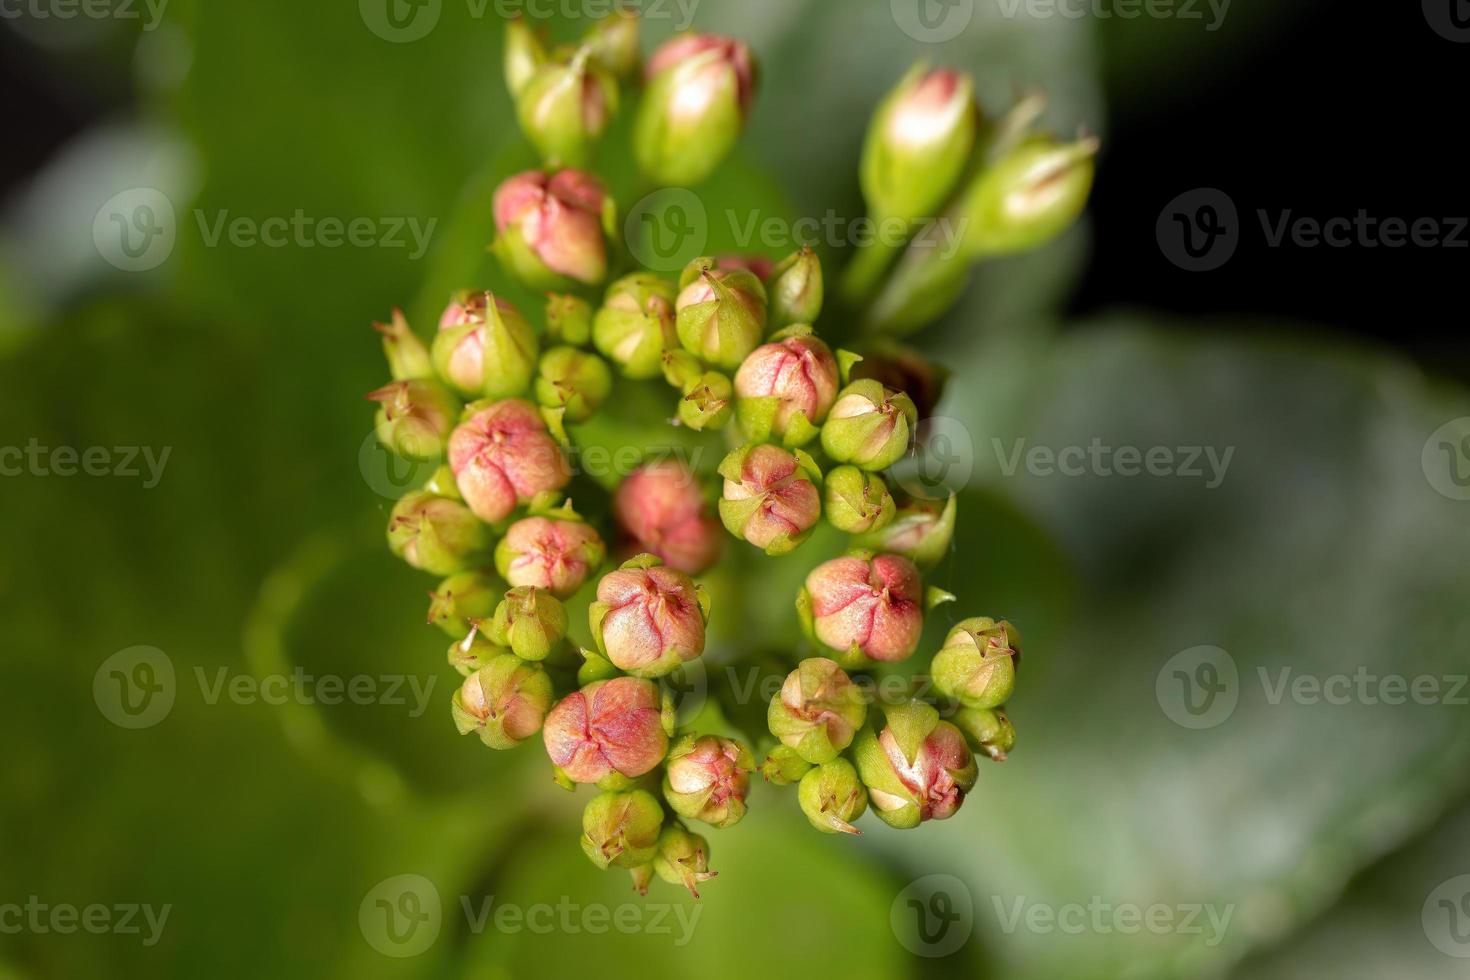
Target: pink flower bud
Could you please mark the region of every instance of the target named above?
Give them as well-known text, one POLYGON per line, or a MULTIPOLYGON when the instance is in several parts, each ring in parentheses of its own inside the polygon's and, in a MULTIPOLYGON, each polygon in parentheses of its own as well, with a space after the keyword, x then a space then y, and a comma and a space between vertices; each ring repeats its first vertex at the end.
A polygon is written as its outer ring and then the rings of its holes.
POLYGON ((711 735, 683 737, 670 751, 665 771, 664 796, 674 811, 684 817, 703 821, 720 828, 730 827, 744 816, 751 772, 755 764, 748 748, 736 741, 711 735))
POLYGON ((660 697, 656 684, 631 677, 618 677, 610 680, 594 682, 564 698, 547 715, 542 733, 550 760, 575 783, 596 783, 614 773, 632 779, 649 772, 665 758, 669 741, 662 725, 660 697))
POLYGON ((485 397, 509 397, 523 392, 529 386, 536 362, 538 342, 530 326, 511 303, 484 291, 470 291, 453 299, 442 315, 431 350, 434 366, 440 377, 461 396, 470 399, 485 397))
POLYGON ((576 521, 555 520, 543 517, 531 517, 513 523, 495 550, 496 569, 511 586, 543 589, 564 600, 573 595, 605 558, 606 548, 596 530, 590 525, 576 521))
POLYGON ((560 489, 571 479, 567 461, 536 409, 524 401, 512 399, 498 402, 478 412, 457 427, 449 439, 449 459, 460 494, 476 516, 489 523, 501 522, 521 503, 527 503, 538 495, 560 489))
POLYGON ((659 677, 698 657, 704 650, 708 612, 702 590, 685 574, 659 564, 654 556, 640 556, 601 579, 589 615, 593 634, 606 657, 619 669, 643 677, 659 677))
POLYGON ((494 200, 495 221, 500 238, 495 248, 518 278, 533 288, 557 289, 567 285, 557 277, 592 286, 605 280, 608 267, 603 215, 608 198, 605 187, 596 176, 573 168, 554 172, 530 171, 509 178, 497 189, 494 200))
POLYGON ((774 555, 787 553, 805 541, 821 515, 820 473, 811 457, 799 450, 794 453, 773 445, 762 444, 746 447, 727 456, 719 470, 725 478, 723 497, 719 504, 720 516, 729 532, 774 555))
POLYGON ((501 654, 467 677, 452 701, 452 716, 461 735, 476 731, 487 746, 497 749, 510 749, 540 729, 552 699, 552 683, 545 671, 510 654, 501 654))
POLYGON ((975 760, 960 730, 951 723, 939 720, 938 713, 931 705, 915 702, 885 708, 886 722, 881 729, 867 729, 858 740, 854 754, 860 776, 866 787, 875 814, 892 826, 905 830, 931 819, 947 819, 957 811, 978 775, 975 760))
POLYGON ((870 559, 852 555, 835 559, 818 566, 806 579, 806 599, 809 603, 814 633, 819 641, 837 651, 887 662, 901 661, 909 657, 917 647, 922 629, 921 585, 919 572, 912 562, 896 555, 879 555, 870 559))
POLYGON ((837 663, 827 658, 807 658, 789 674, 768 708, 767 727, 787 747, 808 764, 820 764, 832 761, 849 746, 868 715, 863 692, 837 663))
POLYGON ((836 398, 839 385, 838 365, 831 351, 825 343, 811 334, 799 334, 758 348, 741 364, 735 378, 736 396, 740 399, 775 398, 777 402, 770 429, 777 436, 785 436, 798 412, 814 427, 824 421, 836 398))
POLYGON ((677 119, 687 116, 702 116, 711 93, 719 90, 727 73, 733 72, 741 114, 748 116, 755 89, 755 64, 748 48, 736 39, 715 35, 686 34, 673 38, 658 49, 647 64, 646 75, 649 79, 714 50, 719 55, 701 59, 699 69, 681 80, 690 91, 677 97, 671 107, 671 114, 677 119))
POLYGON ((644 465, 625 478, 617 490, 614 501, 614 511, 620 527, 632 540, 634 552, 655 554, 671 568, 691 575, 700 574, 716 562, 722 550, 724 539, 718 522, 707 509, 696 475, 680 462, 665 460, 644 465))

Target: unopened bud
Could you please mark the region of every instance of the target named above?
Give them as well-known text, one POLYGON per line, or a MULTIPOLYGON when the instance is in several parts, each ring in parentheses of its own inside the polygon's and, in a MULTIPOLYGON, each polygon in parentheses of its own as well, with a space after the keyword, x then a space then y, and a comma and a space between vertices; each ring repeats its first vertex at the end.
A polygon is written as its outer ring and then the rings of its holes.
POLYGON ((1004 761, 1016 745, 1016 729, 1003 709, 984 709, 962 708, 953 716, 953 722, 965 735, 974 749, 994 761, 1004 761))
POLYGON ((489 554, 493 541, 489 531, 463 503, 417 490, 408 494, 397 503, 391 513, 387 532, 390 550, 413 567, 441 577, 482 565, 489 554))
POLYGON ((839 384, 839 367, 829 347, 811 333, 809 327, 798 326, 786 330, 776 341, 759 346, 742 363, 736 375, 735 384, 741 425, 750 439, 762 440, 774 437, 790 446, 803 445, 817 435, 817 428, 826 418, 836 398, 839 384))
POLYGON ((612 376, 607 364, 599 356, 568 346, 553 347, 541 356, 534 390, 538 401, 543 407, 564 409, 566 422, 575 423, 587 421, 612 391, 612 376))
POLYGON ((593 320, 593 338, 598 350, 622 370, 625 376, 637 380, 657 377, 661 370, 664 351, 678 347, 675 304, 676 292, 672 284, 652 273, 635 273, 613 282, 607 292, 604 304, 593 320))
POLYGON ((796 783, 812 769, 812 764, 808 762, 795 750, 783 744, 774 747, 768 754, 760 768, 763 777, 772 784, 782 786, 796 783))
POLYGON ((495 192, 494 207, 497 238, 492 249, 508 271, 529 288, 561 291, 578 286, 596 286, 605 280, 608 270, 607 228, 614 222, 612 201, 602 181, 594 175, 574 168, 551 172, 531 171, 508 178, 495 192))
POLYGON ((592 55, 591 48, 581 48, 568 59, 552 60, 536 70, 521 88, 516 98, 518 116, 522 129, 548 165, 582 167, 590 162, 596 145, 618 110, 619 94, 616 80, 592 55))
POLYGON ((665 758, 669 740, 662 723, 660 693, 653 682, 631 677, 617 677, 609 680, 593 682, 568 695, 554 706, 546 719, 543 734, 548 756, 567 778, 576 783, 597 783, 615 774, 632 780, 654 769, 665 758))
POLYGON ((495 550, 496 568, 511 586, 542 588, 560 599, 571 598, 606 557, 606 548, 595 528, 583 522, 542 517, 529 517, 513 523, 495 550))
POLYGON ((873 531, 854 541, 855 545, 862 548, 902 555, 922 567, 931 567, 948 553, 952 541, 956 519, 957 501, 952 495, 944 502, 916 499, 906 501, 898 507, 894 520, 887 526, 873 531))
POLYGON ((452 716, 461 735, 476 732, 487 746, 502 750, 511 748, 540 730, 551 704, 553 694, 551 681, 545 670, 509 655, 500 655, 466 678, 452 701, 452 716))
POLYGON ((442 317, 432 349, 432 356, 437 373, 458 395, 468 399, 510 397, 521 394, 529 388, 537 357, 537 340, 528 323, 509 302, 485 292, 463 293, 451 302, 442 317))
POLYGON ((548 58, 544 44, 533 28, 522 17, 514 17, 506 23, 504 54, 504 67, 507 86, 513 100, 541 67, 547 62, 548 58))
POLYGON ((671 748, 666 764, 663 790, 665 799, 676 813, 688 819, 696 819, 722 829, 736 824, 745 815, 750 773, 755 767, 750 750, 738 741, 710 735, 687 735, 671 748))
POLYGON ((609 15, 597 21, 588 32, 585 41, 597 62, 616 78, 625 80, 634 77, 639 71, 641 60, 640 37, 640 18, 634 9, 620 8, 609 15))
POLYGON ((431 377, 433 373, 433 364, 427 347, 411 329, 401 310, 394 309, 390 324, 375 323, 374 327, 382 336, 382 346, 394 380, 411 380, 431 377))
POLYGON ((864 658, 886 662, 903 661, 913 654, 921 637, 923 616, 921 583, 918 569, 907 559, 893 555, 880 555, 870 558, 852 554, 825 562, 808 575, 802 601, 810 613, 812 632, 821 643, 844 655, 848 663, 861 664, 864 658))
POLYGON ((672 39, 657 50, 646 68, 648 83, 634 131, 634 149, 641 172, 651 181, 662 186, 690 186, 704 181, 731 152, 748 117, 756 88, 756 66, 747 46, 733 39, 709 35, 685 34, 672 39))
POLYGON ((867 716, 866 700, 863 692, 836 662, 825 658, 804 659, 787 677, 781 689, 771 702, 768 712, 768 727, 784 746, 810 764, 822 764, 834 759, 850 745, 867 716))
POLYGON ((676 301, 678 338, 684 349, 714 366, 728 370, 735 370, 759 344, 766 327, 766 292, 759 279, 745 270, 718 270, 699 265, 705 260, 698 260, 684 275, 682 290, 676 301))
POLYGON ((668 566, 689 575, 699 575, 718 561, 724 544, 724 534, 705 501, 697 476, 685 465, 674 460, 662 460, 641 466, 623 480, 614 496, 614 514, 634 553, 649 553, 658 557, 668 566))
POLYGON ((902 458, 907 451, 917 420, 916 408, 908 395, 888 389, 876 381, 860 380, 850 384, 839 393, 822 431, 822 447, 837 462, 849 462, 869 471, 885 470, 902 458))
POLYGON ((460 494, 477 517, 489 523, 498 523, 510 515, 518 504, 528 503, 540 495, 561 489, 570 479, 569 464, 538 411, 527 402, 511 399, 495 403, 474 413, 453 431, 449 445, 449 458, 460 494))
POLYGON ((862 189, 870 210, 876 217, 915 220, 936 215, 958 183, 974 147, 980 121, 971 76, 946 68, 932 69, 922 63, 914 67, 880 106, 871 124, 864 148, 861 167, 862 189))
POLYGON ((376 430, 379 441, 399 455, 412 460, 433 460, 442 456, 448 437, 461 408, 459 401, 442 384, 430 379, 396 381, 367 395, 368 399, 381 405, 376 415, 376 430))
POLYGON ((696 431, 700 431, 723 428, 733 415, 734 392, 732 383, 726 375, 710 370, 699 375, 689 383, 679 400, 676 412, 679 422, 696 431))
POLYGON ((845 759, 839 758, 810 770, 801 780, 798 789, 798 800, 802 810, 813 827, 825 833, 843 833, 856 835, 861 832, 852 824, 867 809, 868 795, 853 766, 845 759))
POLYGON ((920 419, 930 418, 942 399, 950 373, 914 350, 897 344, 886 343, 863 350, 863 359, 853 367, 852 380, 872 379, 882 383, 886 388, 906 393, 914 403, 920 419))
POLYGON ((770 444, 747 445, 728 455, 718 469, 724 479, 723 497, 719 503, 720 517, 729 532, 772 555, 785 554, 795 549, 809 537, 821 514, 820 484, 822 476, 814 460, 801 450, 789 451, 770 444))
POLYGON ((816 323, 824 304, 824 279, 820 261, 811 247, 804 247, 778 263, 768 278, 767 286, 770 302, 769 323, 770 329, 779 330, 797 324, 810 325, 816 323))
POLYGON ((586 808, 583 815, 582 848, 592 862, 603 870, 612 865, 629 868, 645 865, 654 860, 665 813, 653 795, 641 789, 624 792, 608 792, 595 797, 586 808))
POLYGON ((708 844, 704 837, 693 833, 676 824, 672 824, 662 830, 653 864, 653 868, 660 878, 669 883, 685 887, 694 898, 699 898, 698 885, 718 875, 708 868, 708 844))
POLYGON ((510 648, 515 655, 526 661, 540 661, 546 659, 566 635, 567 615, 562 603, 548 592, 531 587, 517 587, 508 591, 496 610, 489 631, 492 641, 510 648))
POLYGON ((490 641, 479 628, 472 628, 465 636, 451 645, 448 650, 447 662, 463 676, 468 677, 499 656, 511 654, 509 650, 490 641))
POLYGON ((545 313, 548 337, 558 343, 579 347, 584 346, 591 340, 593 309, 587 301, 571 294, 553 293, 548 295, 545 313))
POLYGON ((1008 621, 997 622, 987 616, 964 619, 950 630, 939 653, 933 659, 930 670, 935 689, 969 708, 990 709, 1002 706, 1013 694, 1020 648, 1020 635, 1008 621))
POLYGON ((857 769, 866 787, 875 815, 897 829, 910 829, 929 819, 947 819, 957 811, 977 778, 977 766, 962 732, 952 724, 941 720, 935 707, 919 702, 884 707, 884 725, 866 728, 858 738, 855 750, 857 769))
POLYGON ((824 489, 824 511, 829 522, 840 531, 853 534, 859 534, 882 528, 892 521, 896 507, 892 496, 880 475, 863 471, 854 466, 845 465, 833 469, 826 477, 824 489))
POLYGON ((704 590, 683 573, 659 563, 653 555, 642 555, 600 579, 596 600, 589 609, 590 627, 600 650, 620 669, 639 677, 660 677, 703 654, 708 608, 704 590))
POLYGON ((1090 136, 1072 143, 1061 143, 1049 138, 1034 138, 1021 144, 983 170, 967 192, 962 213, 965 224, 964 249, 973 258, 1020 253, 1044 245, 1072 225, 1084 209, 1093 182, 1098 141, 1090 136))
POLYGON ((430 594, 431 601, 428 613, 428 622, 436 625, 452 637, 462 638, 471 630, 476 621, 487 618, 492 615, 503 591, 493 576, 479 570, 458 573, 445 578, 430 594))

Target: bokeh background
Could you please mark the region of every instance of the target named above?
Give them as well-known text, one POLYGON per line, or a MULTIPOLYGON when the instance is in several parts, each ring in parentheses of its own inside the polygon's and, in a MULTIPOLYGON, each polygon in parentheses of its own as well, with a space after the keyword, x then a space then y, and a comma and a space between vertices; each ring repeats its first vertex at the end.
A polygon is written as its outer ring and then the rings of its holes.
MULTIPOLYGON (((1046 250, 982 269, 957 311, 917 340, 957 376, 942 410, 971 436, 957 545, 942 574, 968 608, 1014 619, 1028 638, 1012 759, 989 767, 957 818, 901 834, 867 818, 861 840, 833 840, 810 831, 789 793, 758 786, 749 818, 712 839, 717 878, 699 905, 657 885, 633 931, 587 929, 581 910, 643 908, 621 873, 599 874, 575 846, 580 799, 553 787, 537 750, 498 754, 452 733, 442 636, 422 624, 426 581, 391 558, 381 540, 389 500, 363 446, 384 365, 369 324, 400 304, 425 327, 454 287, 503 284, 486 255, 491 189, 529 162, 500 79, 501 6, 445 0, 425 36, 401 43, 375 33, 373 3, 179 0, 64 18, 65 2, 25 2, 0 19, 6 141, 0 153, 0 445, 168 450, 160 477, 21 475, 1 479, 0 618, 6 632, 0 671, 0 977, 773 977, 1461 977, 1470 949, 1470 710, 1457 680, 1470 670, 1470 459, 1465 331, 1454 285, 1464 273, 1464 248, 1270 248, 1254 213, 1447 219, 1468 212, 1452 107, 1470 49, 1435 3, 1370 12, 1303 0, 1126 19, 1109 3, 1080 18, 996 0, 931 7, 965 24, 940 44, 907 33, 903 0, 701 0, 693 24, 746 37, 764 64, 763 89, 743 148, 699 194, 708 207, 779 217, 860 213, 855 161, 868 112, 909 63, 923 57, 972 69, 990 109, 1035 86, 1050 93, 1049 125, 1100 132, 1105 147, 1090 219, 1046 250), (1012 471, 997 446, 1089 446, 1231 449, 1225 480, 1012 471), (222 218, 258 221, 299 212, 312 218, 434 221, 429 248, 248 246, 206 234, 222 218), (1201 186, 1222 189, 1243 215, 1238 253, 1215 272, 1187 273, 1168 261, 1154 230, 1166 203, 1201 186), (215 687, 293 672, 405 679, 401 704, 252 703, 215 687), (106 240, 109 204, 153 187, 176 213, 172 250, 138 272, 106 240), (175 677, 166 714, 137 729, 118 724, 107 662, 136 665, 140 646, 158 650, 175 677), (18 928, 4 905, 169 907, 162 930, 18 928), (1171 664, 1233 666, 1224 718, 1180 725, 1171 664), (401 909, 403 875, 442 907, 411 951, 373 925, 378 897, 401 909), (497 927, 494 909, 575 906, 574 928, 497 927), (1385 704, 1383 679, 1432 679, 1434 696, 1385 704), (1278 682, 1368 677, 1331 701, 1278 682), (436 686, 421 714, 408 682, 436 686), (1141 928, 1123 909, 1164 910, 1141 928)), ((789 605, 802 553, 767 574, 728 573, 711 662, 732 660, 752 634, 771 647, 795 644, 789 605)), ((685 8, 666 2, 647 21, 649 44, 673 30, 685 8)), ((541 4, 554 34, 583 4, 541 4)), ((636 445, 662 437, 629 424, 614 435, 636 445)))

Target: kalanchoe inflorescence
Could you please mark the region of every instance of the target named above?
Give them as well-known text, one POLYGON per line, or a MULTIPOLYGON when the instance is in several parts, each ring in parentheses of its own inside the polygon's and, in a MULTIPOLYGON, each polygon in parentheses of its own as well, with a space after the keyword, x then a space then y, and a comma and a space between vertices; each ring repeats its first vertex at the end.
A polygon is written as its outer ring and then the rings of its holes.
POLYGON ((746 809, 745 799, 749 788, 749 775, 755 766, 750 750, 737 741, 712 735, 688 736, 683 738, 671 748, 666 764, 663 794, 670 807, 682 817, 708 823, 719 828, 731 827, 744 816, 746 809))
POLYGON ((669 41, 657 50, 647 65, 648 85, 635 127, 634 146, 639 166, 646 178, 666 186, 689 186, 705 180, 728 155, 738 138, 751 109, 756 85, 756 66, 748 47, 734 39, 710 35, 684 34, 669 41))
POLYGON ((845 664, 858 665, 869 659, 889 662, 905 660, 915 652, 922 631, 923 601, 919 572, 912 562, 898 556, 857 553, 825 562, 809 575, 797 606, 810 621, 810 628, 818 641, 835 651, 845 664))
POLYGON ((559 598, 568 598, 577 592, 587 579, 605 560, 606 548, 596 529, 583 521, 534 516, 513 523, 495 549, 495 564, 501 576, 512 586, 527 586, 545 590, 559 598))
POLYGON ((718 560, 725 540, 719 523, 706 503, 697 477, 687 466, 674 460, 661 460, 646 464, 636 469, 623 480, 614 497, 615 517, 624 534, 632 539, 633 551, 654 554, 670 567, 690 575, 701 574, 718 560))
POLYGON ((457 295, 443 312, 432 348, 432 358, 437 375, 461 396, 468 399, 512 397, 524 393, 529 387, 537 359, 538 345, 534 332, 514 306, 505 300, 483 291, 471 291, 457 295))
POLYGON ((857 766, 876 816, 898 829, 912 828, 929 819, 945 819, 956 813, 977 778, 976 763, 961 731, 952 724, 941 720, 935 707, 917 701, 880 708, 883 717, 861 733, 854 750, 857 766))
POLYGON ((668 749, 668 736, 662 722, 660 693, 653 682, 631 677, 620 677, 591 683, 560 700, 547 716, 543 732, 547 753, 554 765, 570 780, 577 783, 625 782, 648 773, 663 761, 668 749))
POLYGON ((729 532, 772 555, 788 553, 807 539, 821 515, 820 490, 821 474, 814 460, 801 450, 790 451, 768 444, 747 446, 728 455, 718 469, 724 480, 723 496, 718 504, 721 518, 729 532))
POLYGON ((652 555, 638 556, 602 578, 597 588, 597 600, 589 609, 590 625, 600 651, 619 669, 639 677, 660 677, 702 654, 705 644, 705 626, 709 616, 708 601, 703 589, 683 573, 663 565, 652 555))
POLYGON ((527 504, 542 495, 562 489, 570 478, 570 467, 560 446, 555 441, 538 411, 526 402, 514 399, 496 402, 474 412, 452 432, 449 447, 449 458, 459 492, 475 516, 488 523, 498 523, 508 517, 519 504, 527 504))
MULTIPOLYGON (((771 701, 768 713, 768 727, 787 749, 810 765, 830 762, 848 747, 867 717, 866 695, 834 660, 823 658, 810 658, 802 661, 787 677, 778 693, 771 701)), ((783 776, 789 775, 794 768, 788 759, 776 758, 773 771, 783 776)))

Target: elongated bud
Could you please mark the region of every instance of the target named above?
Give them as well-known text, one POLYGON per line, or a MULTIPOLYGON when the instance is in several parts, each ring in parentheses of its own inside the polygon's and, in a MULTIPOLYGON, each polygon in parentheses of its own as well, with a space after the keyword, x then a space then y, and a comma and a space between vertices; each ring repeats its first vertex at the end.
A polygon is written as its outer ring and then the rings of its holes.
POLYGON ((582 167, 589 164, 596 146, 619 107, 619 94, 616 80, 592 55, 591 48, 581 48, 568 59, 550 61, 537 69, 521 88, 516 98, 517 112, 522 129, 548 165, 582 167))
POLYGON ((796 326, 779 335, 777 341, 759 346, 742 363, 734 379, 740 423, 748 437, 756 440, 779 439, 789 446, 804 445, 817 435, 818 427, 827 417, 837 396, 839 381, 838 364, 829 347, 811 333, 809 327, 796 326))
POLYGON ((551 680, 544 670, 510 655, 500 655, 490 660, 485 666, 468 676, 453 698, 452 715, 460 735, 475 732, 488 747, 501 750, 511 748, 539 731, 551 705, 553 694, 551 680))
POLYGON ((685 887, 695 899, 699 898, 698 885, 717 876, 718 872, 710 871, 708 867, 709 848, 706 839, 673 823, 663 829, 658 842, 658 848, 652 865, 659 878, 669 883, 685 887))
POLYGON ((614 774, 631 779, 644 775, 663 761, 668 749, 668 737, 662 723, 660 693, 653 682, 630 677, 617 677, 609 680, 593 682, 561 699, 548 715, 543 733, 549 758, 575 783, 596 783, 614 774))
POLYGON ((490 641, 478 627, 472 627, 469 632, 450 646, 448 650, 447 662, 463 676, 468 677, 499 656, 511 654, 509 650, 490 641))
POLYGON ((505 30, 504 67, 507 86, 513 100, 548 59, 545 46, 532 27, 522 17, 515 17, 507 22, 505 30))
POLYGON ((885 388, 906 393, 914 403, 919 418, 924 419, 932 417, 942 398, 949 378, 949 372, 911 348, 891 343, 883 343, 863 351, 863 359, 853 367, 852 380, 872 379, 882 383, 885 388))
POLYGON ((403 497, 392 510, 387 531, 390 550, 413 567, 440 576, 446 576, 484 564, 493 543, 488 529, 463 503, 417 490, 403 497))
POLYGON ((507 270, 529 288, 558 291, 601 284, 608 274, 608 228, 615 223, 614 206, 605 186, 595 175, 573 168, 550 172, 530 171, 508 178, 496 191, 494 202, 497 237, 492 250, 507 270))
POLYGON ((534 662, 546 659, 566 635, 567 615, 562 603, 548 592, 531 587, 517 587, 508 591, 496 610, 488 631, 492 641, 507 647, 521 659, 534 662))
POLYGON ((949 552, 956 520, 957 498, 951 495, 945 502, 915 499, 907 500, 899 506, 893 521, 885 527, 877 529, 855 540, 854 544, 861 548, 898 554, 910 559, 921 567, 932 567, 949 552))
POLYGON ((845 759, 839 758, 811 770, 801 779, 798 791, 799 804, 812 826, 825 833, 843 833, 855 835, 861 833, 852 823, 867 810, 868 795, 854 767, 845 759))
POLYGON ((738 822, 745 815, 750 773, 754 768, 754 760, 749 749, 737 741, 710 735, 687 735, 672 747, 666 764, 663 788, 664 797, 674 812, 688 819, 699 820, 719 828, 726 828, 738 822))
POLYGON ((729 532, 772 555, 785 554, 795 549, 809 537, 821 514, 820 484, 822 476, 814 460, 801 450, 790 451, 768 444, 746 446, 728 455, 718 470, 725 479, 719 510, 722 521, 729 532))
POLYGON ((528 503, 540 495, 561 489, 570 479, 569 464, 538 411, 527 402, 512 399, 500 401, 474 413, 454 430, 449 441, 449 458, 459 492, 476 516, 489 523, 497 523, 509 516, 518 504, 528 503))
POLYGON ((766 294, 763 284, 752 274, 742 270, 724 270, 701 268, 692 275, 686 271, 684 286, 676 301, 678 338, 684 349, 714 366, 733 371, 755 350, 765 332, 766 316, 766 294))
POLYGON ((563 344, 579 347, 587 345, 591 341, 593 309, 587 301, 571 294, 553 293, 548 295, 545 313, 548 338, 563 344))
POLYGON ((621 8, 595 23, 586 35, 585 43, 591 49, 593 58, 617 79, 626 80, 637 76, 641 65, 640 34, 640 19, 635 10, 621 8))
POLYGON ((453 300, 443 315, 431 350, 436 372, 457 394, 468 399, 514 397, 529 389, 537 358, 537 340, 528 323, 509 302, 485 292, 467 292, 453 300))
POLYGON ((630 378, 639 380, 657 377, 661 370, 664 351, 678 347, 675 304, 676 292, 672 284, 652 273, 635 273, 616 281, 609 287, 603 307, 598 311, 593 322, 593 339, 598 350, 630 378))
POLYGON ((599 356, 568 346, 553 347, 541 356, 534 390, 538 401, 543 407, 564 409, 566 422, 575 423, 587 421, 612 391, 612 374, 606 363, 599 356))
POLYGON ((651 793, 641 790, 623 792, 607 792, 595 797, 584 810, 582 848, 592 862, 603 870, 612 865, 631 868, 647 864, 655 859, 664 817, 663 809, 651 793))
POLYGON ((770 300, 769 323, 771 329, 778 330, 797 324, 811 325, 817 321, 824 303, 824 280, 820 261, 811 247, 804 247, 779 263, 768 278, 767 285, 770 300))
POLYGON ((965 224, 964 249, 973 258, 1012 254, 1034 249, 1054 239, 1075 222, 1084 208, 1093 183, 1098 140, 1092 136, 1068 144, 1048 138, 1034 138, 1025 142, 983 170, 967 192, 962 213, 965 224))
POLYGON ((962 731, 975 751, 983 754, 994 761, 1004 761, 1016 745, 1016 731, 1006 712, 1001 708, 989 709, 961 708, 953 717, 954 724, 962 731))
POLYGON ((859 534, 886 527, 894 518, 896 505, 882 477, 846 464, 833 469, 827 476, 824 488, 824 510, 829 522, 839 530, 853 534, 859 534))
POLYGON ((641 466, 623 480, 614 496, 614 514, 632 552, 653 554, 671 568, 689 575, 700 575, 717 561, 723 549, 724 537, 720 524, 707 505, 697 477, 687 466, 674 460, 662 460, 641 466))
POLYGON ((493 576, 481 570, 471 570, 446 577, 429 595, 431 600, 428 612, 428 622, 434 624, 454 638, 462 638, 471 630, 477 621, 491 617, 503 590, 493 576))
POLYGON ((893 465, 906 453, 917 422, 917 411, 911 399, 905 393, 892 391, 875 381, 861 380, 852 383, 840 392, 822 429, 822 447, 835 461, 852 463, 864 469, 877 472, 893 465))
POLYGON ((734 39, 709 35, 687 34, 672 39, 657 50, 646 68, 648 86, 642 101, 634 133, 634 151, 641 171, 647 179, 662 186, 690 186, 704 181, 729 154, 738 139, 753 102, 756 84, 756 65, 746 45, 734 39))
POLYGON ((977 778, 977 765, 961 731, 952 724, 941 720, 935 707, 919 702, 883 707, 883 724, 866 728, 857 740, 855 752, 858 773, 865 784, 875 815, 897 829, 910 829, 929 819, 946 819, 957 811, 977 778))
POLYGON ((726 375, 712 370, 699 375, 690 382, 683 392, 677 405, 676 414, 680 423, 696 431, 700 431, 723 428, 729 421, 734 411, 734 391, 732 383, 726 375))
POLYGON ((969 708, 990 709, 1002 706, 1013 694, 1020 649, 1020 635, 1010 623, 985 617, 964 619, 950 630, 939 653, 933 658, 930 671, 936 690, 969 708))
POLYGON ((797 751, 786 745, 781 744, 774 747, 767 756, 760 768, 763 777, 773 785, 784 786, 796 783, 812 769, 812 764, 806 761, 797 751))
POLYGON ((915 66, 880 106, 869 129, 862 157, 861 180, 864 196, 874 217, 913 220, 934 216, 956 188, 976 142, 980 116, 975 102, 973 81, 968 74, 945 68, 932 69, 922 63, 915 66))
POLYGON ((384 353, 389 365, 392 377, 396 380, 410 380, 433 377, 433 366, 428 349, 412 330, 401 310, 394 309, 389 324, 375 323, 374 328, 381 334, 384 353))
POLYGON ((512 586, 538 588, 562 599, 571 598, 606 558, 606 547, 599 534, 591 525, 578 521, 553 519, 539 516, 522 519, 512 524, 495 550, 495 564, 502 577, 512 586))
POLYGON ((863 692, 837 663, 827 658, 807 658, 787 676, 780 691, 772 700, 768 712, 768 727, 784 746, 807 763, 815 765, 830 762, 849 746, 867 717, 866 699, 863 692))
POLYGON ((903 661, 913 654, 921 637, 923 613, 919 570, 908 560, 894 555, 880 555, 870 558, 852 554, 825 562, 810 573, 806 581, 802 604, 809 610, 813 635, 822 643, 848 658, 846 662, 861 664, 863 658, 886 662, 903 661))
POLYGON ((639 677, 659 677, 700 656, 704 649, 708 607, 704 590, 683 573, 660 564, 653 555, 644 555, 632 560, 602 578, 597 587, 597 600, 589 609, 590 627, 600 649, 617 668, 639 677))
POLYGON ((444 386, 430 379, 396 381, 365 396, 381 406, 376 414, 376 431, 380 442, 399 455, 412 460, 433 460, 442 456, 451 429, 460 411, 460 403, 444 386))

